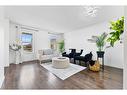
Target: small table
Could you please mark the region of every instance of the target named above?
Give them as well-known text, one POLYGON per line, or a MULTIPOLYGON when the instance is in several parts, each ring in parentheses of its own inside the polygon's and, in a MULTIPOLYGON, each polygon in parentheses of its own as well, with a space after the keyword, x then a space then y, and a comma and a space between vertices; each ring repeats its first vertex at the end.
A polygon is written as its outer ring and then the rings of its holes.
POLYGON ((64 57, 56 57, 52 58, 52 65, 54 68, 61 69, 68 68, 70 64, 69 59, 70 58, 64 57))

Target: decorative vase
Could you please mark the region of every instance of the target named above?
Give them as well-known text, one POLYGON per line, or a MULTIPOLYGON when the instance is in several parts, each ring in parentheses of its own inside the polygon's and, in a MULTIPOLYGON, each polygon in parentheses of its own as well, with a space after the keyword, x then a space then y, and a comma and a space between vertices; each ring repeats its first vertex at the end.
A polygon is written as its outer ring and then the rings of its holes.
POLYGON ((99 58, 103 58, 105 52, 103 51, 97 51, 97 55, 99 58))

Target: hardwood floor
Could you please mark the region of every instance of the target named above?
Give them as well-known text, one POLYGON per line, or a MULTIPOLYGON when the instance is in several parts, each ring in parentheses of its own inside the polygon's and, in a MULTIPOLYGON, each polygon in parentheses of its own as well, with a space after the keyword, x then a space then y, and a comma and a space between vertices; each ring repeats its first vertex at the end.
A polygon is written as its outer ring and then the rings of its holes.
POLYGON ((93 72, 87 69, 76 74, 72 76, 65 80, 64 81, 58 78, 53 74, 51 73, 47 70, 38 64, 39 63, 33 62, 29 62, 25 63, 16 65, 15 64, 11 64, 7 70, 5 76, 5 78, 2 89, 122 89, 123 87, 123 71, 120 69, 113 68, 109 67, 105 67, 105 68, 104 72, 100 71, 101 72, 93 72))

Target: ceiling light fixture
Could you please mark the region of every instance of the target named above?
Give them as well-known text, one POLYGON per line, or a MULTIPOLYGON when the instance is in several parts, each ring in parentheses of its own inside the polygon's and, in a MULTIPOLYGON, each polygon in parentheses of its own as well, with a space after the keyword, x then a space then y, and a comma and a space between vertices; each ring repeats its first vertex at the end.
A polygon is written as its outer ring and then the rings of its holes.
POLYGON ((86 6, 84 7, 86 16, 96 17, 95 16, 97 15, 98 9, 101 7, 93 6, 86 6))

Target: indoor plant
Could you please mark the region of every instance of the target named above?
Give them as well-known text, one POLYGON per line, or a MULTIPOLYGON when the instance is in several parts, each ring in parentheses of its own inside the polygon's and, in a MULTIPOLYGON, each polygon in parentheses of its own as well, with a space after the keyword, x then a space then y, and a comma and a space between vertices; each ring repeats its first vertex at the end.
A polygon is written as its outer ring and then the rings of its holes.
POLYGON ((63 40, 58 43, 59 45, 59 50, 62 54, 63 53, 65 49, 64 46, 64 40, 63 40))
POLYGON ((124 17, 122 17, 116 21, 114 21, 110 22, 110 26, 111 24, 110 29, 113 31, 111 32, 110 33, 110 37, 106 40, 111 43, 109 44, 113 47, 115 43, 116 42, 120 40, 121 33, 122 35, 124 31, 124 17))
MULTIPOLYGON (((106 38, 108 34, 104 32, 104 33, 99 36, 92 36, 92 38, 90 39, 88 39, 88 41, 96 43, 97 49, 98 47, 97 56, 97 60, 98 62, 98 58, 102 58, 102 67, 104 71, 104 55, 105 51, 104 53, 104 47, 106 43, 106 38)), ((95 65, 95 63, 92 67, 91 65, 90 68, 93 68, 97 71, 99 71, 100 67, 99 63, 97 62, 98 63, 94 62, 99 65, 95 65), (95 68, 96 66, 96 70, 95 68)), ((107 48, 107 47, 106 46, 106 48, 107 48)))
POLYGON ((96 43, 96 45, 98 49, 98 51, 103 51, 105 45, 106 39, 106 38, 108 34, 104 32, 104 33, 99 36, 92 36, 90 40, 89 38, 88 41, 95 43, 96 43))
POLYGON ((104 47, 106 42, 106 38, 108 34, 104 32, 104 33, 99 36, 92 36, 90 40, 89 38, 88 41, 95 43, 96 43, 96 45, 98 49, 97 54, 99 57, 103 56, 104 52, 104 47))

